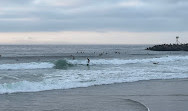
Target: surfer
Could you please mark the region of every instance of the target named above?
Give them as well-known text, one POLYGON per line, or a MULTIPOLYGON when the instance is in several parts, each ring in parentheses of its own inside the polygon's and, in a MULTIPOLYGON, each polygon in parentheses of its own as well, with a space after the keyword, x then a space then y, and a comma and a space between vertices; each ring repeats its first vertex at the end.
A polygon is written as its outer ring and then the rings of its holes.
POLYGON ((152 64, 159 64, 159 62, 155 62, 152 64))
POLYGON ((72 59, 75 60, 75 57, 73 55, 72 59))
POLYGON ((90 60, 91 59, 87 58, 87 66, 89 66, 90 60))

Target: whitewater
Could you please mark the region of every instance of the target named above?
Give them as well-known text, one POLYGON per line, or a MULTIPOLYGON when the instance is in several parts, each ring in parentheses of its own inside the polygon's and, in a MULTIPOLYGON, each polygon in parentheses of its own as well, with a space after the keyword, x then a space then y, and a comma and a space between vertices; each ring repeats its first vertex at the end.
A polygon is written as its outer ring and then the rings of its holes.
MULTIPOLYGON (((27 52, 26 48, 21 50, 22 55, 18 52, 10 54, 11 53, 4 53, 5 56, 1 58, 0 69, 0 94, 8 93, 23 92, 33 92, 49 90, 60 89, 66 89, 82 87, 87 87, 95 85, 100 85, 118 83, 139 81, 142 80, 163 79, 184 78, 188 78, 188 71, 187 67, 188 63, 188 57, 186 52, 153 52, 144 50, 146 46, 128 46, 124 46, 89 46, 89 48, 85 48, 84 46, 79 46, 72 48, 75 50, 70 50, 72 46, 40 46, 41 50, 45 50, 43 52, 36 50, 37 47, 31 46, 30 47, 35 53, 31 52, 27 52), (87 57, 89 57, 91 61, 87 67, 87 57), (41 56, 45 53, 48 56, 41 56), (73 61, 72 56, 76 56, 73 61), (82 51, 85 53, 78 53, 82 51), (130 50, 131 47, 134 50, 130 50), (49 50, 53 48, 53 51, 49 50), (101 49, 97 50, 98 47, 101 49), (116 53, 118 50, 118 54, 116 53), (100 55, 102 52, 102 56, 100 55)), ((11 49, 14 47, 8 46, 2 46, 11 49)))

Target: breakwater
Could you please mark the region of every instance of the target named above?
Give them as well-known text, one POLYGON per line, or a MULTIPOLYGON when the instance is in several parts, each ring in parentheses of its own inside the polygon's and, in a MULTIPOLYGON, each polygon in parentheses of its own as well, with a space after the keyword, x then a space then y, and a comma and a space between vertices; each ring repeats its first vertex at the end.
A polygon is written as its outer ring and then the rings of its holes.
POLYGON ((146 50, 159 51, 188 51, 188 43, 186 44, 169 44, 155 45, 151 47, 146 48, 146 50))

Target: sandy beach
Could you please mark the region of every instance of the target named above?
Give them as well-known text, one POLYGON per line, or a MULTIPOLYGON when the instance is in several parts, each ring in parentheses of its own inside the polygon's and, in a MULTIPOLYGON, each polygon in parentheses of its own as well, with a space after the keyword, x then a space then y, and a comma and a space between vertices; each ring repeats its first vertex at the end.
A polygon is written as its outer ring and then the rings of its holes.
POLYGON ((172 79, 170 80, 157 80, 141 81, 129 83, 114 84, 110 85, 93 86, 85 88, 79 88, 64 90, 57 90, 45 91, 30 93, 23 93, 1 94, 0 97, 0 110, 3 111, 44 111, 62 111, 60 110, 67 111, 148 111, 147 107, 151 111, 188 111, 188 79, 172 79))

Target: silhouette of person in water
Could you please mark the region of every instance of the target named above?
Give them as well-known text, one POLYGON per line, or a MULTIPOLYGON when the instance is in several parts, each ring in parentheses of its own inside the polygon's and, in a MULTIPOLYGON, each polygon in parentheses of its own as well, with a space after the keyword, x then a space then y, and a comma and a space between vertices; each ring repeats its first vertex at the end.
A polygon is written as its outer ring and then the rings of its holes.
POLYGON ((75 60, 75 57, 73 55, 72 59, 75 60))
POLYGON ((87 66, 89 66, 90 60, 91 59, 87 58, 88 61, 87 66))

